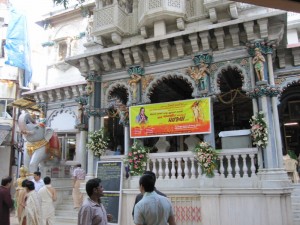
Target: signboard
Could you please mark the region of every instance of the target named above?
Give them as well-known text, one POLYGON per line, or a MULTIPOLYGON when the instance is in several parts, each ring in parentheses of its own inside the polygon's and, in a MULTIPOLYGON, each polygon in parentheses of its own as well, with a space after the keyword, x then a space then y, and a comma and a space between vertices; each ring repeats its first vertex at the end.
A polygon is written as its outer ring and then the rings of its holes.
POLYGON ((145 105, 133 106, 129 108, 130 128, 130 138, 149 137, 166 136, 190 134, 209 133, 211 132, 210 103, 210 98, 199 98, 201 99, 196 99, 181 101, 162 103, 145 105))
POLYGON ((101 179, 101 184, 104 189, 104 196, 100 198, 108 214, 112 214, 113 220, 108 224, 120 224, 121 201, 122 193, 122 185, 123 163, 120 161, 98 161, 97 166, 96 177, 101 179))

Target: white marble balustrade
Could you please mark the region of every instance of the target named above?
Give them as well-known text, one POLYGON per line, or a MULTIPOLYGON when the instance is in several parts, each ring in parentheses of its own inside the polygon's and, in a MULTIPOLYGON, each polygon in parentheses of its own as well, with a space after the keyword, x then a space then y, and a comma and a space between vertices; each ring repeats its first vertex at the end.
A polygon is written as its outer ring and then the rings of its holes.
MULTIPOLYGON (((202 175, 202 171, 196 159, 195 161, 194 154, 190 151, 185 151, 183 152, 155 153, 149 154, 149 160, 147 165, 147 169, 152 171, 157 174, 157 178, 166 180, 169 179, 185 179, 183 180, 199 178, 199 174, 202 175)), ((230 149, 222 150, 219 154, 219 159, 220 159, 218 163, 219 167, 215 172, 215 177, 228 178, 241 178, 252 177, 256 176, 256 167, 255 165, 257 150, 256 148, 244 148, 240 149, 230 149)))

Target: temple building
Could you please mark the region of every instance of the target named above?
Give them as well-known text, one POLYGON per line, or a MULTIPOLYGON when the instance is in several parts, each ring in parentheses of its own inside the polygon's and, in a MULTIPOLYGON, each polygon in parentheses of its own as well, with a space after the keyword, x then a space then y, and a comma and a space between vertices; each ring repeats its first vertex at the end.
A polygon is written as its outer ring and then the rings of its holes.
MULTIPOLYGON (((282 225, 299 223, 299 188, 296 163, 291 171, 286 171, 286 166, 290 159, 296 161, 300 154, 300 96, 299 89, 300 74, 299 14, 230 1, 211 0, 96 0, 84 2, 81 7, 65 9, 61 6, 56 6, 37 23, 45 28, 48 39, 42 43, 44 54, 40 56, 46 63, 41 86, 25 93, 21 96, 35 101, 45 116, 45 124, 57 133, 60 144, 60 154, 41 162, 42 173, 60 179, 70 177, 70 171, 75 163, 81 163, 87 171, 87 179, 97 176, 97 161, 122 161, 135 141, 150 149, 147 168, 157 174, 157 188, 167 194, 173 204, 177 224, 235 225, 246 224, 271 224, 282 225), (160 135, 145 135, 134 137, 129 112, 135 107, 153 107, 157 104, 193 101, 197 104, 204 99, 208 100, 207 110, 209 119, 209 128, 207 132, 160 135), (202 140, 218 150, 219 163, 213 178, 202 175, 200 163, 195 160, 193 148, 202 140), (88 134, 101 129, 105 129, 109 139, 108 152, 114 152, 118 147, 122 155, 106 154, 96 158, 92 150, 86 147, 89 140, 88 134), (261 113, 266 124, 265 142, 253 144, 250 119, 261 113)), ((137 180, 127 174, 124 169, 120 199, 121 209, 116 224, 132 224, 131 212, 138 189, 137 180)), ((202 121, 201 106, 194 105, 193 113, 202 121)), ((61 189, 61 202, 66 197, 67 187, 61 189)), ((65 179, 60 185, 67 184, 65 179)))

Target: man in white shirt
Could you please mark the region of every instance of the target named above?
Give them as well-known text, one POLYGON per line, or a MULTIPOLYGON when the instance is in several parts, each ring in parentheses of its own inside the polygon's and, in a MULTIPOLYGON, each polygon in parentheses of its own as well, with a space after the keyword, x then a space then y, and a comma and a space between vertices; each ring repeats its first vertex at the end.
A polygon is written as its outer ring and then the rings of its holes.
POLYGON ((154 190, 155 178, 149 174, 145 174, 140 178, 139 183, 140 187, 140 191, 143 195, 143 198, 135 205, 134 212, 134 223, 137 225, 149 224, 162 225, 176 225, 174 214, 172 208, 171 201, 167 198, 158 194, 154 190))
POLYGON ((34 178, 32 180, 35 186, 35 191, 37 191, 37 192, 44 186, 45 186, 44 182, 41 178, 41 173, 38 171, 34 172, 34 176, 33 174, 34 178))

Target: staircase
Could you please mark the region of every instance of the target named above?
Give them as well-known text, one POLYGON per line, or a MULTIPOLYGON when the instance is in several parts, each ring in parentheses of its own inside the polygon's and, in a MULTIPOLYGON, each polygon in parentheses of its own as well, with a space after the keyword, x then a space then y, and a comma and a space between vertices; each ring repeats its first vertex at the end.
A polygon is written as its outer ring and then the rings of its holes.
POLYGON ((70 194, 66 196, 65 196, 61 204, 59 204, 56 208, 55 214, 56 216, 56 225, 71 225, 77 224, 78 212, 78 210, 74 209, 72 195, 70 194))
POLYGON ((294 225, 299 225, 300 223, 300 183, 296 183, 298 184, 293 184, 294 189, 291 196, 292 207, 293 219, 294 225))

